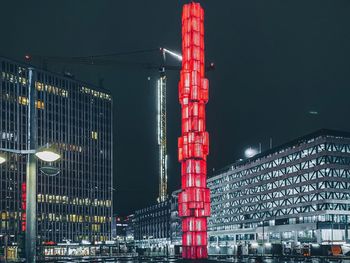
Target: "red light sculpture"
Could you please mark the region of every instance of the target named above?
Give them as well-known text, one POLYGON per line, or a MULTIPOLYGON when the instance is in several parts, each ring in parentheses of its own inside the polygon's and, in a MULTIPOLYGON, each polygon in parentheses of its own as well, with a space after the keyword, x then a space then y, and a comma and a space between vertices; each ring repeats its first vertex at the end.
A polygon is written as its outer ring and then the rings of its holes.
POLYGON ((179 87, 179 99, 182 110, 182 135, 178 140, 178 157, 181 164, 182 191, 179 195, 179 216, 182 217, 182 257, 185 259, 200 259, 208 257, 207 246, 207 218, 210 214, 210 192, 207 187, 206 176, 207 172, 206 161, 209 150, 209 136, 206 130, 206 125, 205 106, 208 101, 209 82, 205 77, 204 32, 204 11, 199 3, 190 3, 183 6, 182 23, 182 52, 183 56, 181 73, 179 87))

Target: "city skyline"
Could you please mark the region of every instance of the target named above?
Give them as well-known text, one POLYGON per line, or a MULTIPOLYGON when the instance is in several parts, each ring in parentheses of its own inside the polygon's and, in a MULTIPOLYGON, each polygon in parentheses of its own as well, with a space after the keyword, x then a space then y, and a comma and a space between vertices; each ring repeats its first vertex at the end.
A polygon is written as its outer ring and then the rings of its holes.
MULTIPOLYGON (((350 94, 349 66, 350 52, 347 48, 350 43, 350 35, 347 29, 349 5, 347 1, 337 1, 330 5, 327 1, 295 1, 288 3, 251 1, 247 2, 226 0, 219 3, 202 1, 206 14, 207 61, 215 62, 217 71, 207 74, 211 84, 211 99, 208 105, 208 129, 211 135, 211 153, 208 160, 208 174, 243 157, 243 150, 249 146, 257 147, 262 143, 262 150, 268 149, 271 137, 274 146, 321 128, 350 131, 350 126, 345 117, 350 114, 346 99, 350 94)), ((128 2, 103 2, 96 11, 94 2, 62 1, 58 4, 42 2, 34 4, 23 3, 19 10, 14 3, 5 3, 4 10, 15 10, 19 13, 15 21, 9 11, 0 18, 2 24, 7 25, 3 30, 4 40, 0 45, 0 54, 22 60, 25 54, 68 56, 80 56, 130 51, 164 46, 180 52, 181 21, 180 16, 182 2, 178 1, 138 1, 139 8, 128 2), (84 12, 84 16, 75 14, 84 12)), ((114 197, 115 213, 126 214, 156 202, 158 191, 158 180, 156 120, 156 82, 157 72, 131 68, 92 67, 51 63, 47 66, 53 71, 69 70, 78 78, 97 84, 99 76, 104 78, 104 86, 109 89, 115 99, 114 123, 115 159, 114 177, 116 193, 114 197)), ((177 138, 180 134, 180 108, 178 104, 177 84, 179 77, 178 71, 169 73, 168 114, 169 192, 180 188, 180 166, 177 161, 177 138)), ((128 56, 121 60, 159 62, 159 54, 128 56)))

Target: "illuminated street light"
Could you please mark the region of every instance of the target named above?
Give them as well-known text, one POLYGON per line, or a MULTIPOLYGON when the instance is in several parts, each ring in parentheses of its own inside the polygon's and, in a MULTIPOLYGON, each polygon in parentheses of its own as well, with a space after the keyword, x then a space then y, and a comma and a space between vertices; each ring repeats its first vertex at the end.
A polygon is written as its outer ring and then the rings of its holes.
POLYGON ((259 153, 259 151, 257 149, 250 147, 246 149, 244 153, 246 158, 251 158, 255 156, 255 155, 259 153))
POLYGON ((59 158, 60 160, 60 155, 56 153, 50 151, 44 150, 46 151, 37 152, 35 155, 40 159, 47 162, 53 162, 58 160, 59 158))
MULTIPOLYGON (((29 150, 21 150, 0 148, 0 163, 1 164, 5 163, 7 160, 6 156, 3 154, 1 152, 19 154, 23 154, 28 155, 27 159, 26 190, 27 188, 26 209, 26 241, 25 241, 27 250, 26 253, 27 262, 29 263, 36 262, 36 221, 37 223, 36 214, 36 198, 37 194, 36 189, 36 177, 37 175, 36 160, 35 156, 41 160, 48 162, 52 162, 57 161, 61 157, 59 153, 55 150, 53 146, 47 145, 36 150, 34 147, 35 143, 32 143, 31 147, 33 148, 29 150)), ((39 170, 48 175, 56 175, 59 173, 59 169, 54 167, 43 167, 39 170)), ((36 140, 38 138, 32 138, 32 142, 36 140)), ((32 120, 34 119, 30 118, 32 120)))
POLYGON ((2 164, 6 162, 6 158, 5 155, 0 154, 0 164, 2 164))
MULTIPOLYGON (((10 149, 0 148, 0 152, 10 153, 19 154, 34 154, 41 160, 45 162, 54 162, 60 159, 62 157, 59 153, 55 148, 55 147, 49 145, 49 144, 43 147, 42 147, 37 150, 18 150, 10 149)), ((0 153, 0 164, 6 163, 7 159, 5 154, 0 153)))
POLYGON ((54 162, 61 158, 60 154, 54 149, 54 147, 47 145, 48 146, 39 149, 35 154, 39 159, 44 161, 47 162, 54 162))

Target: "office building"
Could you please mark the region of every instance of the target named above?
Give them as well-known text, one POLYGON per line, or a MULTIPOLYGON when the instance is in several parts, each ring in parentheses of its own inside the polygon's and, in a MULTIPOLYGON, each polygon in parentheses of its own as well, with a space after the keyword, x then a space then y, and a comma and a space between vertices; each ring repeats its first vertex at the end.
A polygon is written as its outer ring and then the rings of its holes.
POLYGON ((208 186, 211 191, 211 206, 212 214, 208 221, 209 254, 247 254, 256 253, 279 254, 310 253, 310 250, 320 247, 321 251, 316 252, 323 255, 335 253, 330 250, 332 246, 336 245, 340 246, 349 243, 350 190, 350 133, 327 130, 320 130, 242 161, 235 163, 217 171, 215 175, 208 179, 208 186), (302 252, 305 247, 310 248, 308 252, 302 252))
MULTIPOLYGON (((61 155, 61 159, 55 163, 48 164, 37 160, 37 240, 39 245, 44 243, 77 242, 87 241, 91 242, 111 240, 112 190, 112 98, 109 92, 69 77, 33 68, 33 76, 35 97, 37 136, 36 140, 39 147, 49 144, 58 149, 61 155), (51 170, 58 170, 58 174, 47 173, 51 170)), ((28 66, 5 58, 0 58, 0 88, 0 106, 1 110, 0 131, 0 148, 19 151, 28 149, 28 123, 27 125, 29 99, 28 66)), ((0 165, 0 236, 5 237, 15 251, 22 243, 25 230, 26 172, 27 155, 19 154, 8 154, 6 163, 0 165)))
POLYGON ((135 246, 140 248, 161 247, 169 243, 170 239, 170 226, 171 204, 171 199, 166 200, 158 203, 144 208, 139 210, 135 211, 134 218, 134 234, 135 246))

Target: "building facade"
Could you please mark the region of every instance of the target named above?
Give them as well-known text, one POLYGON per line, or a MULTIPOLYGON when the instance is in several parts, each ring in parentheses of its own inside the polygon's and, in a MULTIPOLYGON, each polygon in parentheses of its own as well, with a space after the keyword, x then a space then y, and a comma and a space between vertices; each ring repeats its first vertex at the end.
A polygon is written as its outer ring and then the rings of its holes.
POLYGON ((170 242, 170 226, 171 204, 171 199, 166 200, 142 209, 135 211, 134 216, 134 235, 135 245, 139 248, 153 248, 162 247, 170 242))
POLYGON ((173 192, 169 198, 164 201, 136 211, 132 221, 133 233, 135 246, 140 250, 138 253, 157 256, 169 256, 180 255, 181 251, 182 237, 182 229, 181 218, 179 217, 178 206, 178 195, 181 190, 178 190, 173 192))
POLYGON ((318 252, 325 255, 331 254, 329 246, 349 244, 350 190, 350 133, 325 130, 321 130, 257 155, 252 158, 235 163, 219 171, 208 180, 208 186, 211 190, 211 204, 212 214, 208 221, 209 254, 239 254, 258 253, 281 254, 299 253, 308 254, 313 249, 320 247, 327 247, 328 251, 318 252))
POLYGON ((135 221, 134 214, 130 214, 132 215, 127 216, 126 221, 127 226, 126 229, 126 236, 127 240, 134 241, 134 227, 135 221))
POLYGON ((182 221, 179 215, 178 206, 178 196, 181 191, 181 189, 173 192, 171 196, 171 204, 170 225, 170 238, 171 244, 173 247, 178 246, 180 250, 182 243, 182 221))
MULTIPOLYGON (((38 147, 48 144, 55 146, 61 154, 61 159, 55 163, 49 164, 38 161, 37 166, 37 218, 38 244, 45 242, 61 242, 102 241, 111 239, 112 188, 112 98, 109 92, 92 86, 72 78, 38 69, 32 69, 35 93, 37 140, 38 147), (48 176, 45 172, 46 166, 57 167, 60 173, 55 176, 48 176)), ((0 88, 0 106, 1 110, 0 129, 0 148, 12 150, 27 150, 28 128, 27 124, 29 99, 28 66, 5 58, 0 58, 0 88)), ((26 165, 27 156, 20 154, 9 154, 6 162, 0 166, 0 236, 7 236, 9 244, 20 244, 25 231, 26 165)))
POLYGON ((115 239, 121 240, 125 240, 127 236, 127 232, 129 225, 129 217, 115 215, 112 220, 112 238, 115 239))

